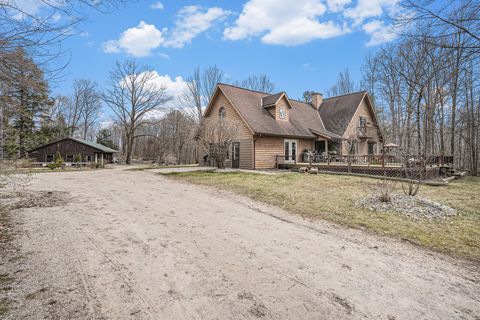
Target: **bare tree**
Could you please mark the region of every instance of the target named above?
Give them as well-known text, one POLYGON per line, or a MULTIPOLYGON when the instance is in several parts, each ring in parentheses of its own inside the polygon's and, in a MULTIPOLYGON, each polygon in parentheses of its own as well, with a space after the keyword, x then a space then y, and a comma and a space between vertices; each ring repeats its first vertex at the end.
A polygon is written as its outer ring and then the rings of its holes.
POLYGON ((450 0, 446 1, 432 0, 405 0, 401 2, 402 7, 410 13, 397 18, 397 23, 405 27, 406 31, 403 35, 420 39, 424 39, 433 45, 456 50, 466 50, 471 54, 478 54, 480 51, 480 2, 473 0, 450 0), (416 29, 409 26, 416 22, 421 22, 429 25, 430 31, 426 37, 416 29), (462 43, 452 42, 451 37, 456 35, 461 35, 463 39, 462 43))
POLYGON ((92 129, 94 125, 98 118, 99 113, 102 107, 101 98, 101 93, 95 81, 89 80, 79 80, 83 82, 80 102, 81 106, 80 118, 81 122, 82 136, 86 141, 87 137, 93 138, 93 134, 92 129))
POLYGON ((165 85, 158 86, 154 81, 155 75, 147 67, 138 65, 135 61, 128 60, 122 63, 117 62, 110 75, 110 81, 109 88, 104 91, 102 98, 114 113, 121 124, 124 130, 125 147, 124 151, 127 165, 131 163, 134 143, 138 137, 137 132, 140 127, 148 122, 148 117, 153 112, 161 110, 170 98, 167 94, 165 85))
POLYGON ((330 88, 327 92, 327 96, 331 97, 334 96, 342 95, 354 92, 355 88, 355 84, 353 80, 351 78, 350 73, 348 69, 344 71, 339 73, 337 80, 335 85, 330 88))
POLYGON ((259 74, 261 75, 253 75, 242 81, 238 81, 234 82, 234 85, 237 86, 255 91, 263 92, 268 93, 274 93, 275 89, 275 86, 267 75, 263 74, 259 74))
POLYGON ((197 134, 197 139, 200 145, 206 150, 210 157, 214 159, 218 168, 225 168, 226 159, 233 142, 238 138, 240 128, 238 124, 230 120, 214 117, 212 118, 205 118, 197 134))
MULTIPOLYGON (((26 51, 47 74, 49 79, 56 79, 68 63, 67 52, 62 45, 64 40, 74 34, 78 33, 78 25, 87 19, 86 12, 92 9, 101 12, 107 12, 127 2, 123 0, 63 0, 59 1, 45 0, 28 1, 8 0, 1 0, 0 5, 0 51, 3 52, 21 49, 26 51)), ((0 58, 0 65, 4 62, 0 58)))
POLYGON ((225 74, 215 65, 207 68, 202 71, 197 67, 189 78, 187 78, 187 88, 179 97, 178 101, 179 107, 185 110, 191 118, 195 120, 199 125, 203 118, 203 110, 208 104, 210 99, 213 94, 217 84, 223 80, 225 74))
POLYGON ((304 91, 301 98, 299 99, 302 101, 309 103, 311 103, 312 99, 312 96, 315 91, 304 91))

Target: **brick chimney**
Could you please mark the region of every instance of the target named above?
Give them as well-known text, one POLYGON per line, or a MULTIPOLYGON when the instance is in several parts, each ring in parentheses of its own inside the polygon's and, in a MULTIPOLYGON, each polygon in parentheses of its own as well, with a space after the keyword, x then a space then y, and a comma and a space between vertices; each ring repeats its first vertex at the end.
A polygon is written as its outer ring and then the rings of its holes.
POLYGON ((318 110, 321 105, 323 101, 323 97, 321 93, 320 93, 315 92, 311 94, 312 100, 311 104, 318 110))

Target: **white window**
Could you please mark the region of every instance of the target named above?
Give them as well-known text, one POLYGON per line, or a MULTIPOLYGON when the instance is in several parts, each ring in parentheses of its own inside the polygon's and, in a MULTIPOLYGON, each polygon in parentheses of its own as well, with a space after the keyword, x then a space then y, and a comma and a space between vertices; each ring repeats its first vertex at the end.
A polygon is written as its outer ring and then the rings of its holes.
POLYGON ((286 119, 286 108, 284 107, 280 107, 279 110, 279 118, 282 119, 286 119))

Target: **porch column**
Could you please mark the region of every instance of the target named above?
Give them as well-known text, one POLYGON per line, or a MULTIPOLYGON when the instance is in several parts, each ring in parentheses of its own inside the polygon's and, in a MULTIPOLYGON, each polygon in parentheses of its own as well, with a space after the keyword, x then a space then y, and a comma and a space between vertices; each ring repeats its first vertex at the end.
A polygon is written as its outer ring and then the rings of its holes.
POLYGON ((104 165, 104 155, 105 154, 101 153, 101 165, 104 165))
POLYGON ((96 153, 94 154, 95 162, 96 163, 98 163, 98 154, 96 153))

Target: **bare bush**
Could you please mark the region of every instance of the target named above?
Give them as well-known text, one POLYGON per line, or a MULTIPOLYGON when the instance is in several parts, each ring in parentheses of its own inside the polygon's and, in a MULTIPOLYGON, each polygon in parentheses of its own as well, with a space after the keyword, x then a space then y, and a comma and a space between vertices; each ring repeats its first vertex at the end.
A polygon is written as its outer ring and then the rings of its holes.
POLYGON ((197 134, 197 140, 204 148, 208 153, 216 162, 218 168, 225 168, 226 159, 233 142, 237 139, 239 131, 239 124, 228 119, 216 118, 205 118, 203 121, 199 131, 197 134))
POLYGON ((392 201, 392 194, 395 188, 396 183, 394 181, 386 179, 381 180, 383 181, 377 183, 376 186, 376 192, 379 196, 380 201, 383 202, 387 203, 392 201))

